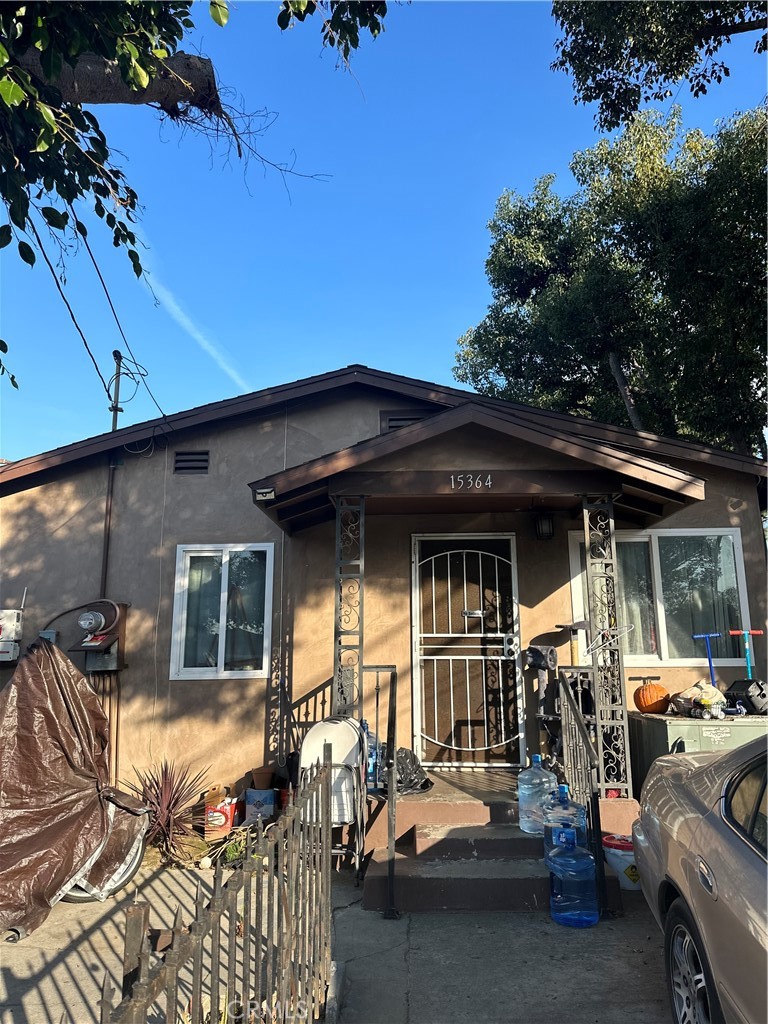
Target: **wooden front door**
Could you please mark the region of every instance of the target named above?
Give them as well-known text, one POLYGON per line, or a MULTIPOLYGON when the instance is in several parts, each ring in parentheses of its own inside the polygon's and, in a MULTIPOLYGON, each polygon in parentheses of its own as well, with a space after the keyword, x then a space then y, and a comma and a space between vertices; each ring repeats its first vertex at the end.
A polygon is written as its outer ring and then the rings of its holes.
POLYGON ((507 536, 454 536, 415 537, 414 542, 414 585, 415 599, 414 650, 417 668, 414 698, 415 746, 423 763, 435 766, 518 766, 524 761, 523 722, 523 697, 513 537, 507 536))

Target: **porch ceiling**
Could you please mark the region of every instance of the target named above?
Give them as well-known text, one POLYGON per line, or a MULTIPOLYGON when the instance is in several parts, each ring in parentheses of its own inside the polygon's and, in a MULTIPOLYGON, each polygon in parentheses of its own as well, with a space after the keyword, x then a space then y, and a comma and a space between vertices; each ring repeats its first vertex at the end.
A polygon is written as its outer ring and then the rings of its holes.
MULTIPOLYGON (((407 426, 250 483, 254 503, 289 534, 335 517, 336 498, 345 495, 365 496, 369 514, 464 513, 511 511, 544 508, 555 510, 580 508, 582 495, 611 494, 622 518, 641 525, 665 516, 670 510, 705 497, 704 480, 637 454, 547 427, 538 428, 492 413, 472 402, 407 426), (415 450, 452 432, 471 427, 479 428, 502 440, 564 456, 564 463, 572 462, 574 468, 558 469, 483 468, 483 450, 478 448, 476 464, 455 469, 376 469, 375 461, 410 450, 410 457, 419 456, 415 450), (458 485, 460 471, 465 477, 472 469, 472 486, 458 485)), ((446 436, 446 451, 452 440, 446 436)))

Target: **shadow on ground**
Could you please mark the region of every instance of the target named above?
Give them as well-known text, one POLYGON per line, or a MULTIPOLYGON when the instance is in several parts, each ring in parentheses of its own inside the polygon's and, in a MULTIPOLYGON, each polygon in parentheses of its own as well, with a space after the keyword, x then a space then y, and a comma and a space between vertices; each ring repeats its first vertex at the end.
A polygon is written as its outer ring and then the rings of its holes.
POLYGON ((137 889, 150 906, 150 925, 154 928, 170 928, 179 905, 187 922, 191 919, 198 879, 208 897, 212 890, 212 873, 161 868, 142 870, 124 891, 103 903, 77 904, 58 903, 41 927, 17 944, 0 943, 0 1024, 58 1024, 65 1010, 72 1024, 96 1024, 100 1018, 99 1001, 105 973, 109 974, 119 993, 122 975, 124 907, 133 900, 137 889))
POLYGON ((339 1024, 550 1024, 559 1019, 573 1024, 669 1024, 670 1018, 664 982, 661 934, 640 892, 624 893, 625 916, 605 920, 590 929, 565 928, 554 923, 547 913, 415 913, 386 921, 380 913, 362 911, 361 892, 347 876, 335 876, 333 958, 345 965, 339 1024))

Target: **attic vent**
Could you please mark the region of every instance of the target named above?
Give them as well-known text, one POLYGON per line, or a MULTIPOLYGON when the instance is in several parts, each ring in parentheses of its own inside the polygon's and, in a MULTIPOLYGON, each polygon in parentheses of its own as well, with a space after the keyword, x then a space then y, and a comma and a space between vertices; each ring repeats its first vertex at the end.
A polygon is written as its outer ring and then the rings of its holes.
POLYGON ((426 418, 427 414, 424 410, 399 410, 391 412, 382 411, 380 415, 380 432, 384 433, 419 422, 426 418))
POLYGON ((187 475, 200 474, 207 474, 209 467, 209 451, 175 451, 174 468, 174 473, 187 475))

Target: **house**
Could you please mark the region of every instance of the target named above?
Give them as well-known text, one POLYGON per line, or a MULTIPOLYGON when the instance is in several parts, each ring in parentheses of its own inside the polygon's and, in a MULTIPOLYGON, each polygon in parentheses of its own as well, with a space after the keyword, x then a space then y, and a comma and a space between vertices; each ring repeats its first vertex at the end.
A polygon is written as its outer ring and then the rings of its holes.
MULTIPOLYGON (((434 767, 522 765, 539 744, 537 677, 522 654, 531 645, 555 648, 561 664, 590 665, 609 715, 600 748, 616 768, 610 780, 629 794, 626 718, 638 677, 654 675, 672 692, 708 676, 705 646, 691 634, 713 633, 714 668, 724 684, 745 674, 740 642, 728 629, 761 628, 766 619, 765 548, 760 512, 765 505, 766 466, 760 460, 352 365, 342 369, 113 431, 0 467, 3 608, 16 608, 26 587, 23 644, 47 627, 82 668, 86 658, 112 718, 117 775, 165 758, 211 767, 211 776, 231 784, 248 769, 283 763, 297 730, 340 709, 361 713, 375 726, 377 681, 383 732, 390 675, 369 669, 392 666, 398 671, 398 740, 434 767), (123 630, 119 666, 99 646, 99 630, 123 630), (114 607, 122 609, 119 627, 108 621, 76 622, 81 611, 114 607), (587 632, 561 627, 588 619, 594 654, 585 653, 587 632)), ((765 664, 764 638, 756 638, 757 665, 765 664)), ((0 684, 8 679, 14 664, 0 662, 0 684)))

